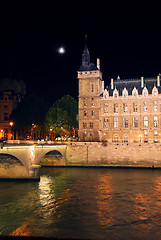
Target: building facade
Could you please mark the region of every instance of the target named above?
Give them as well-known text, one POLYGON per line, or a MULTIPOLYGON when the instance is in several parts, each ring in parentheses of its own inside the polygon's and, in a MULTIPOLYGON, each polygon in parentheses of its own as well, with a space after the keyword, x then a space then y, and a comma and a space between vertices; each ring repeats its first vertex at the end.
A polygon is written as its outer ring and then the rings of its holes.
POLYGON ((12 131, 12 127, 14 123, 10 122, 9 119, 10 116, 12 112, 17 106, 17 105, 26 94, 26 84, 24 81, 20 80, 16 80, 5 78, 0 80, 0 140, 6 140, 13 139, 14 137, 12 131))
POLYGON ((97 66, 90 62, 90 56, 86 43, 82 56, 82 64, 78 71, 79 89, 79 137, 80 141, 96 141, 119 142, 161 142, 161 96, 160 75, 153 78, 147 78, 141 77, 138 79, 120 79, 120 76, 116 79, 111 79, 111 82, 107 88, 104 88, 104 83, 100 69, 100 60, 97 58, 97 66))

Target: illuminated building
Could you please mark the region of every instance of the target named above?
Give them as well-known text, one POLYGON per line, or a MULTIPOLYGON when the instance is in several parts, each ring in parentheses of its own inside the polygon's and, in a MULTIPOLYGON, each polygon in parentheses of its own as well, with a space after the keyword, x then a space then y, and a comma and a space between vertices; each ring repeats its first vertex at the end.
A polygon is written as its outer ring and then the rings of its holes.
POLYGON ((26 85, 24 81, 20 80, 17 80, 5 78, 0 80, 0 139, 11 139, 15 137, 13 136, 12 135, 12 127, 14 123, 9 121, 10 114, 11 114, 13 110, 17 107, 17 105, 26 94, 26 85))
POLYGON ((104 88, 104 82, 102 79, 102 74, 100 70, 100 60, 97 58, 97 66, 90 62, 90 56, 86 43, 82 56, 82 65, 78 71, 79 89, 79 137, 80 141, 96 141, 119 142, 161 142, 161 96, 160 75, 153 78, 147 78, 141 77, 137 79, 121 79, 118 75, 117 79, 111 79, 111 82, 107 88, 104 88))

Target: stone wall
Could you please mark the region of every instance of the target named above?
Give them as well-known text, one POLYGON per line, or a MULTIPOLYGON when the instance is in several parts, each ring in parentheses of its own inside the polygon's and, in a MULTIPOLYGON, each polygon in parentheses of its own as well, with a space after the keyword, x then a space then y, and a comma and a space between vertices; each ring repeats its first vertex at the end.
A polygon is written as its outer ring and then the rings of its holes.
POLYGON ((66 165, 69 166, 112 166, 119 167, 117 166, 124 167, 161 167, 161 144, 158 143, 154 144, 141 143, 143 144, 135 143, 128 143, 130 144, 122 143, 118 143, 118 144, 102 142, 95 142, 91 143, 75 143, 67 146, 66 155, 66 165))

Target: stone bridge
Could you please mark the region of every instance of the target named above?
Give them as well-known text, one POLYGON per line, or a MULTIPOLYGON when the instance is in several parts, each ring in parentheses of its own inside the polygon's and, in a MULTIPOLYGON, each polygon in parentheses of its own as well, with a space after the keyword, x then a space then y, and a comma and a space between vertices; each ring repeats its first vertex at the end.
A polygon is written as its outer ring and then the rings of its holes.
POLYGON ((7 157, 8 155, 7 161, 0 160, 0 178, 24 178, 35 179, 39 179, 40 175, 39 172, 40 166, 39 164, 41 160, 45 155, 46 154, 54 151, 58 152, 61 156, 61 161, 63 161, 65 166, 66 164, 66 152, 67 146, 63 144, 62 145, 44 144, 43 145, 39 144, 22 144, 21 142, 18 144, 7 144, 3 146, 1 143, 0 155, 2 159, 7 157), (15 161, 9 159, 10 156, 14 157, 15 161))

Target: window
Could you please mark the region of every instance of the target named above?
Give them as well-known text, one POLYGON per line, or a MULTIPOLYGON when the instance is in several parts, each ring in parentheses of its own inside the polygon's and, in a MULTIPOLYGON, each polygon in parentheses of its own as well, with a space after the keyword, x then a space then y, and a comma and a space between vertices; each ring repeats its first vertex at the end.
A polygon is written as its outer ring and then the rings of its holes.
POLYGON ((122 93, 123 97, 128 97, 128 92, 126 88, 125 87, 122 93))
POLYGON ((91 87, 91 91, 93 94, 94 90, 94 84, 92 84, 91 87))
POLYGON ((147 112, 148 110, 147 102, 144 102, 144 112, 147 112))
POLYGON ((138 127, 138 117, 133 117, 133 127, 136 128, 138 127))
POLYGON ((144 117, 144 127, 148 127, 148 117, 144 117))
POLYGON ((93 129, 93 124, 94 123, 90 122, 90 129, 93 129))
POLYGON ((108 113, 108 109, 106 109, 105 108, 104 113, 108 113))
POLYGON ((89 141, 92 141, 93 139, 91 132, 89 136, 89 141))
POLYGON ((137 104, 135 103, 133 103, 133 112, 137 112, 138 108, 137 109, 137 104))
POLYGON ((128 136, 125 135, 124 138, 124 142, 128 142, 128 136))
POLYGON ((88 116, 87 115, 87 111, 84 111, 84 117, 88 116))
POLYGON ((8 108, 8 105, 4 105, 4 108, 8 108))
POLYGON ((123 112, 125 112, 123 113, 128 112, 128 110, 127 103, 123 103, 123 112))
POLYGON ((94 106, 94 98, 91 98, 91 106, 94 106))
POLYGON ((91 114, 91 116, 94 116, 94 111, 92 111, 91 114))
POLYGON ((108 118, 104 118, 104 122, 108 122, 108 118))
POLYGON ((154 108, 154 112, 158 111, 157 110, 157 102, 155 100, 153 104, 154 108))
POLYGON ((118 118, 114 118, 114 128, 118 128, 118 118))
POLYGON ((116 88, 115 88, 113 92, 113 97, 116 98, 118 97, 118 92, 116 88))
POLYGON ((118 136, 116 134, 114 137, 114 142, 118 142, 118 136))
POLYGON ((156 116, 154 116, 154 127, 158 127, 158 117, 156 116))
POLYGON ((4 121, 7 121, 8 119, 8 113, 4 113, 4 121))
POLYGON ((104 113, 108 113, 108 104, 106 102, 104 105, 104 113))
POLYGON ((116 104, 118 103, 114 104, 114 113, 118 113, 118 104, 116 104))
POLYGON ((144 87, 143 92, 142 91, 143 96, 147 97, 148 95, 148 91, 146 87, 144 87))
POLYGON ((83 140, 86 141, 86 135, 87 134, 83 133, 83 140))
POLYGON ((158 90, 156 86, 154 86, 154 88, 152 90, 152 94, 153 96, 157 96, 158 94, 158 90))
POLYGON ((85 123, 83 123, 83 129, 86 129, 87 128, 87 124, 85 123))
POLYGON ((132 96, 135 97, 139 96, 138 95, 138 91, 135 86, 132 92, 132 96))
POLYGON ((123 118, 123 126, 124 128, 128 128, 128 118, 123 118))
POLYGON ((104 123, 104 128, 108 128, 109 127, 108 123, 104 123))
POLYGON ((84 98, 84 106, 87 106, 86 100, 88 99, 86 98, 84 98))

